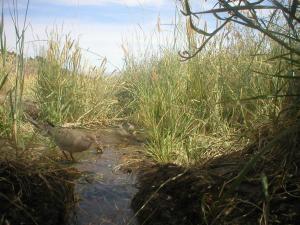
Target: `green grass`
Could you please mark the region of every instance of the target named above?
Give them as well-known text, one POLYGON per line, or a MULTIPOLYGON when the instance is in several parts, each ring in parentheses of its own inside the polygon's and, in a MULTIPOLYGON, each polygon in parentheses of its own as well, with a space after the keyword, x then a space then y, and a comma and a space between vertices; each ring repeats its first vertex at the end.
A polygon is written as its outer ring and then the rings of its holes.
POLYGON ((269 122, 277 116, 282 101, 277 98, 268 98, 268 96, 277 94, 280 88, 284 89, 284 82, 280 78, 264 76, 255 71, 265 74, 275 74, 280 68, 278 62, 268 62, 268 58, 273 56, 276 47, 269 49, 271 42, 261 41, 261 37, 246 30, 239 33, 233 29, 226 35, 216 36, 203 52, 187 62, 179 62, 179 57, 175 49, 168 48, 163 52, 162 57, 155 57, 140 59, 130 58, 128 65, 123 74, 126 85, 126 90, 123 96, 127 96, 127 112, 136 123, 145 128, 148 138, 148 153, 156 160, 163 163, 172 162, 183 164, 193 164, 206 157, 226 153, 239 137, 240 147, 249 140, 245 132, 250 133, 255 129, 258 124, 269 122), (225 47, 218 48, 225 43, 225 47))
POLYGON ((57 33, 53 33, 48 42, 48 45, 38 63, 38 71, 34 93, 42 111, 41 118, 51 121, 56 124, 60 124, 68 122, 87 123, 107 123, 115 118, 119 111, 115 108, 116 102, 114 95, 118 79, 104 76, 102 67, 92 72, 82 65, 82 61, 81 50, 77 43, 68 36, 66 36, 64 42, 57 33))
MULTIPOLYGON (((267 60, 273 56, 280 55, 282 49, 272 42, 267 40, 262 36, 247 29, 239 31, 234 27, 228 27, 221 33, 213 38, 201 53, 186 62, 180 62, 178 50, 184 48, 191 49, 200 45, 202 40, 197 38, 194 33, 178 25, 178 30, 174 34, 174 43, 170 43, 156 51, 151 51, 150 47, 139 52, 139 57, 134 57, 130 52, 126 52, 126 66, 119 76, 105 76, 105 62, 96 70, 91 70, 84 65, 80 47, 77 42, 68 36, 60 37, 56 31, 50 34, 47 46, 41 50, 41 57, 37 58, 37 73, 31 81, 34 85, 32 97, 37 101, 41 110, 40 119, 50 121, 55 124, 72 123, 88 125, 107 125, 126 118, 145 130, 147 138, 147 151, 155 160, 165 163, 171 162, 188 165, 196 163, 206 158, 226 153, 234 149, 238 149, 249 141, 257 126, 266 123, 276 123, 278 113, 283 101, 275 96, 282 94, 286 89, 286 81, 278 76, 285 70, 285 64, 280 60, 267 60)), ((6 125, 10 123, 16 125, 15 118, 20 117, 21 111, 15 111, 20 105, 23 97, 15 97, 11 104, 11 117, 1 117, 1 132, 5 133, 11 127, 6 125)), ((17 64, 20 71, 15 86, 18 90, 14 96, 23 95, 23 91, 27 93, 32 93, 24 88, 24 76, 22 70, 24 62, 17 64)), ((1 108, 1 115, 7 113, 8 108, 1 108)), ((6 57, 3 49, 1 56, 6 57)), ((2 71, 1 80, 5 78, 2 71)), ((1 46, 5 46, 2 38, 1 46)))
POLYGON ((0 89, 1 99, 5 100, 0 106, 0 125, 1 129, 0 132, 3 137, 11 139, 16 150, 16 155, 17 157, 20 149, 24 149, 23 138, 24 135, 20 129, 23 112, 22 106, 25 76, 24 75, 25 62, 24 57, 24 50, 25 34, 27 23, 27 15, 29 2, 27 2, 24 15, 21 20, 19 17, 17 5, 13 4, 11 18, 14 30, 15 40, 15 52, 12 56, 8 53, 6 43, 6 29, 4 25, 4 10, 2 4, 2 10, 0 26, 0 40, 1 60, 0 83, 0 89))

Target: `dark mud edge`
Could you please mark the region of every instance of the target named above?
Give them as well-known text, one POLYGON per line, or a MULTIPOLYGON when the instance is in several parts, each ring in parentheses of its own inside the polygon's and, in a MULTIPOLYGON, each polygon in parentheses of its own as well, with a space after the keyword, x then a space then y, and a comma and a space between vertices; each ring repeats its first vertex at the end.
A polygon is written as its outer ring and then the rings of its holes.
POLYGON ((72 181, 78 176, 78 172, 71 169, 63 169, 56 166, 45 166, 44 164, 28 163, 13 161, 0 161, 0 224, 10 224, 14 225, 23 224, 35 224, 52 225, 65 224, 69 212, 74 204, 74 185, 72 181))
POLYGON ((257 142, 249 146, 242 151, 229 154, 213 159, 198 167, 186 168, 171 164, 161 165, 154 165, 143 169, 139 172, 138 181, 139 190, 132 202, 132 206, 140 223, 146 225, 168 225, 225 224, 300 224, 300 163, 299 128, 286 135, 267 134, 262 142, 257 142), (276 138, 275 136, 281 137, 268 151, 264 152, 256 163, 252 165, 250 169, 239 185, 234 185, 234 178, 238 175, 253 156, 259 153, 262 148, 276 138))

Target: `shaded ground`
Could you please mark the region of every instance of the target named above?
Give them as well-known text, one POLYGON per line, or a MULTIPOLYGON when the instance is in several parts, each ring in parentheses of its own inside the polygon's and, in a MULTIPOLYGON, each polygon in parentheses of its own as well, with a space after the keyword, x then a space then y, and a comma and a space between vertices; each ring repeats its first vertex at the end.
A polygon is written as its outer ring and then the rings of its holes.
POLYGON ((296 130, 288 128, 290 132, 283 131, 271 138, 266 133, 264 141, 258 142, 239 152, 234 153, 211 160, 199 167, 185 168, 170 164, 164 165, 156 165, 141 171, 138 177, 139 185, 139 190, 132 201, 132 205, 141 224, 158 225, 185 225, 208 224, 299 224, 300 218, 300 176, 299 127, 295 126, 296 130), (259 154, 258 160, 250 166, 248 171, 238 185, 236 177, 244 170, 245 166, 253 156, 259 154))
MULTIPOLYGON (((97 130, 97 136, 105 146, 103 155, 96 154, 93 150, 76 154, 77 163, 66 162, 60 159, 58 163, 66 169, 40 167, 13 162, 1 162, 0 167, 0 201, 0 223, 4 225, 8 221, 12 224, 62 224, 67 223, 73 225, 100 224, 120 224, 179 225, 211 224, 299 224, 300 218, 300 170, 299 135, 300 125, 297 124, 288 129, 279 129, 277 134, 264 134, 264 141, 258 141, 242 151, 219 157, 209 161, 199 167, 186 168, 171 164, 163 165, 156 165, 150 162, 144 155, 141 147, 136 139, 121 132, 117 128, 97 130), (235 186, 236 178, 245 167, 254 154, 259 156, 239 184, 235 186), (76 199, 75 207, 70 210, 70 204, 76 199)), ((55 150, 56 154, 60 155, 59 150, 55 150)))
POLYGON ((15 161, 1 161, 0 166, 0 224, 40 224, 51 225, 64 224, 67 220, 67 216, 74 198, 73 193, 74 189, 74 185, 72 181, 78 174, 76 170, 58 168, 58 167, 53 168, 35 164, 33 165, 22 163, 15 161))
MULTIPOLYGON (((63 159, 60 150, 56 149, 51 150, 46 146, 37 146, 25 152, 27 157, 31 159, 30 155, 41 158, 30 165, 13 161, 0 160, 0 224, 41 224, 45 225, 64 224, 80 225, 93 224, 137 224, 130 206, 130 203, 137 190, 135 186, 136 178, 136 171, 140 164, 145 160, 145 156, 142 151, 142 146, 137 138, 117 128, 112 128, 108 129, 100 129, 95 131, 104 148, 103 154, 98 154, 93 150, 80 153, 75 155, 77 162, 71 162, 63 159), (50 163, 52 159, 54 162, 50 163)), ((3 140, 2 142, 6 147, 1 148, 1 155, 7 157, 14 151, 7 141, 3 140)))

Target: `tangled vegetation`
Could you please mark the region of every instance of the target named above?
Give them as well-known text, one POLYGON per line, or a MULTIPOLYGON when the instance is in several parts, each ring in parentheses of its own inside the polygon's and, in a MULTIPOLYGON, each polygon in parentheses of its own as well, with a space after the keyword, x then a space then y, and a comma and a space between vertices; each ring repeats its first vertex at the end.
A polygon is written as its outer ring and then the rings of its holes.
MULTIPOLYGON (((0 207, 0 223, 29 222, 43 224, 41 219, 47 216, 40 205, 29 205, 29 201, 39 197, 46 206, 57 204, 52 199, 64 199, 65 204, 73 198, 65 193, 74 191, 69 179, 71 172, 51 169, 44 165, 55 159, 37 150, 41 143, 52 144, 47 139, 35 131, 25 118, 29 116, 58 125, 65 124, 84 127, 113 125, 125 120, 144 130, 146 153, 159 164, 140 171, 139 191, 133 200, 132 205, 140 222, 147 224, 296 224, 299 219, 299 159, 299 5, 298 1, 248 1, 217 1, 213 9, 194 12, 188 0, 181 0, 182 10, 186 23, 178 24, 171 42, 157 54, 146 54, 142 59, 126 54, 126 66, 117 76, 105 76, 105 62, 96 70, 84 66, 80 46, 68 36, 64 38, 53 32, 40 56, 30 60, 24 57, 24 43, 25 27, 20 29, 15 23, 18 38, 16 53, 8 53, 6 46, 3 18, 0 27, 1 63, 0 86, 0 141, 4 147, 0 147, 0 200, 6 203, 0 207), (217 20, 217 27, 211 32, 199 26, 201 15, 209 15, 217 20), (58 191, 54 196, 39 192, 41 187, 47 192, 58 191), (24 221, 15 221, 22 217, 24 221), (47 199, 40 198, 43 194, 47 199), (36 218, 38 212, 41 218, 36 218)), ((64 214, 56 214, 57 218, 53 224, 61 224, 64 214)), ((66 205, 59 204, 59 211, 66 212, 66 205)))
MULTIPOLYGON (((195 33, 204 36, 200 45, 194 37, 190 38, 194 44, 189 50, 181 53, 182 60, 191 62, 199 60, 205 62, 199 71, 208 64, 210 69, 216 67, 221 69, 216 74, 220 76, 211 83, 221 88, 217 91, 207 84, 208 79, 195 79, 193 84, 202 83, 206 84, 195 89, 201 97, 201 90, 206 90, 210 93, 215 93, 219 98, 208 106, 214 105, 220 112, 217 121, 222 121, 222 126, 218 125, 216 131, 222 135, 226 134, 221 128, 225 126, 231 135, 252 133, 248 136, 249 144, 243 143, 239 137, 239 148, 233 148, 238 151, 230 153, 228 149, 216 158, 203 162, 197 163, 196 167, 184 168, 173 165, 158 166, 141 172, 140 179, 140 190, 133 200, 132 205, 136 211, 136 215, 143 224, 297 224, 299 220, 299 173, 298 169, 300 165, 299 156, 299 53, 299 14, 297 1, 273 1, 269 4, 264 5, 265 1, 218 1, 213 9, 200 11, 192 11, 189 0, 182 0, 182 12, 187 18, 189 28, 195 33), (253 37, 244 42, 242 38, 247 37, 247 32, 233 38, 233 42, 224 42, 221 49, 215 39, 223 41, 221 31, 233 23, 239 30, 241 26, 250 27, 253 37), (197 26, 195 22, 199 15, 210 14, 219 21, 217 28, 211 32, 197 26), (210 42, 218 54, 220 59, 214 62, 214 52, 210 47, 210 42), (229 48, 236 47, 225 55, 233 61, 220 56, 229 48), (271 10, 268 18, 259 10, 271 10), (226 76, 226 71, 231 71, 230 75, 226 76), (237 71, 238 77, 232 75, 237 71), (239 62, 245 54, 246 58, 239 62), (216 84, 222 79, 221 85, 216 84), (225 95, 231 92, 235 95, 225 95), (210 64, 212 60, 214 67, 210 64), (210 56, 205 60, 206 55, 210 56), (262 59, 260 64, 258 59, 262 59)), ((205 134, 212 135, 214 129, 207 129, 205 134)), ((213 73, 209 73, 209 78, 214 77, 213 73)), ((209 111, 208 115, 214 115, 213 111, 209 111)), ((188 86, 183 93, 189 91, 188 86)), ((205 125, 211 125, 209 120, 205 125)), ((202 110, 210 107, 203 106, 202 110)), ((180 102, 186 104, 187 100, 180 102)), ((220 146, 224 146, 223 140, 220 146)))

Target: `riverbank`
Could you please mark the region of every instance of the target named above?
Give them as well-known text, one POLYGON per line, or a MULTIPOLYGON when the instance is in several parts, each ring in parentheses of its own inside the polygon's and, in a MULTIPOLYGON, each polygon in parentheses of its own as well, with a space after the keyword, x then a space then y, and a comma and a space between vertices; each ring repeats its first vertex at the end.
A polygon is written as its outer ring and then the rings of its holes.
POLYGON ((74 180, 80 173, 76 170, 63 168, 57 165, 49 165, 25 162, 18 160, 11 160, 3 161, 0 162, 0 178, 1 182, 0 189, 0 213, 1 217, 0 224, 39 224, 50 225, 65 224, 67 220, 66 216, 71 210, 74 203, 74 180))
POLYGON ((0 176, 1 180, 0 191, 0 200, 5 203, 0 206, 1 224, 40 224, 53 225, 72 224, 76 225, 95 224, 125 224, 130 223, 137 224, 134 214, 130 206, 131 201, 136 192, 136 174, 140 166, 152 161, 144 155, 143 144, 119 128, 102 128, 94 131, 103 145, 103 154, 98 154, 92 149, 75 155, 76 162, 67 161, 63 158, 59 149, 55 148, 51 150, 46 146, 37 146, 25 152, 30 158, 13 160, 14 156, 9 154, 10 148, 7 142, 2 142, 8 146, 2 148, 2 156, 7 155, 7 159, 2 158, 0 164, 0 176), (31 154, 40 157, 32 162, 31 154))
POLYGON ((201 165, 185 168, 174 164, 156 165, 141 171, 139 175, 139 190, 132 201, 132 205, 140 224, 153 225, 163 225, 220 224, 298 224, 300 220, 300 208, 299 199, 300 193, 299 170, 300 164, 299 143, 299 122, 296 126, 284 127, 273 135, 265 133, 264 141, 251 144, 241 151, 228 154, 212 159, 201 165))

